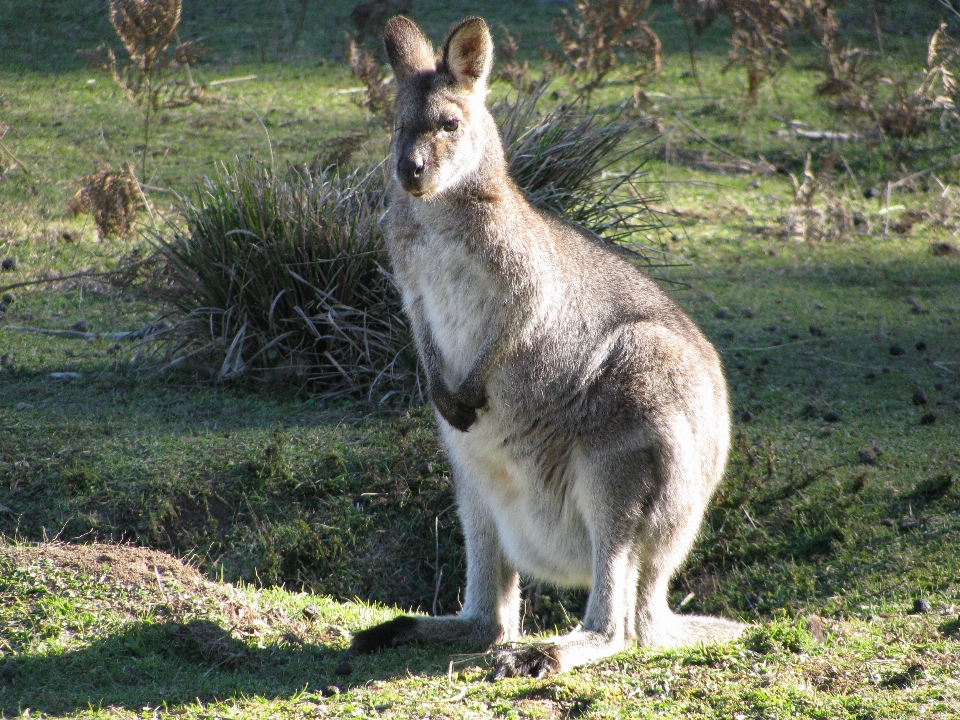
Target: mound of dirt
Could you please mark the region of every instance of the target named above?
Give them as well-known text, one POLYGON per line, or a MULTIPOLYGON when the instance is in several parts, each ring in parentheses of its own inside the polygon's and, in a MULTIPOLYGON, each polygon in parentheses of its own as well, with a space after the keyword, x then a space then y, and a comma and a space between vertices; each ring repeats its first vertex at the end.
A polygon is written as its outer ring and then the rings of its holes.
POLYGON ((162 579, 174 579, 185 587, 192 587, 204 583, 204 577, 198 570, 165 553, 150 549, 126 545, 103 544, 99 543, 78 545, 59 543, 46 543, 35 545, 0 545, 0 557, 10 558, 18 564, 38 560, 52 560, 57 566, 74 569, 81 572, 99 576, 105 574, 112 580, 123 585, 142 585, 147 583, 156 584, 158 573, 162 579))

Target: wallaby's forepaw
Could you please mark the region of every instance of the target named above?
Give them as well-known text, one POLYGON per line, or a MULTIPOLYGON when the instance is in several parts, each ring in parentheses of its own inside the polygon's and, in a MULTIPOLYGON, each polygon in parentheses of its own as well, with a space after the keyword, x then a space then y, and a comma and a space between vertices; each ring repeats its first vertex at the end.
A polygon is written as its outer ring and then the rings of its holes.
POLYGON ((536 678, 545 677, 559 673, 562 667, 558 658, 559 646, 547 644, 531 644, 513 648, 496 650, 493 656, 493 668, 490 676, 490 680, 497 680, 508 677, 532 677, 536 678))
POLYGON ((479 409, 483 407, 487 404, 486 388, 480 383, 469 378, 456 389, 454 396, 457 402, 469 408, 475 409, 479 409))
POLYGON ((463 403, 454 395, 448 392, 434 393, 433 402, 441 416, 454 428, 462 432, 467 432, 476 420, 477 416, 476 409, 468 406, 463 403))
POLYGON ((407 616, 399 616, 391 620, 380 624, 354 634, 350 649, 353 654, 364 654, 410 642, 416 639, 415 629, 417 622, 415 618, 407 616))

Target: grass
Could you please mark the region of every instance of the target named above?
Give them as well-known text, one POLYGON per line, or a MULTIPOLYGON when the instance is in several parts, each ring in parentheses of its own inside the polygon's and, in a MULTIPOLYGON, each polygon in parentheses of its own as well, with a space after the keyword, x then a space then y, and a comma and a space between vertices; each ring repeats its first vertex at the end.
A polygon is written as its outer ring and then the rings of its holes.
MULTIPOLYGON (((723 73, 722 27, 705 37, 697 60, 709 97, 702 98, 688 72, 684 34, 662 3, 657 28, 669 52, 663 76, 647 89, 667 136, 674 153, 655 155, 646 165, 662 211, 678 211, 667 231, 640 230, 633 238, 691 264, 657 270, 670 291, 720 348, 733 396, 735 447, 726 479, 670 600, 686 610, 723 613, 752 623, 741 642, 669 652, 633 651, 552 680, 487 682, 475 648, 408 648, 358 660, 348 678, 334 672, 348 632, 404 609, 455 611, 462 583, 463 560, 449 477, 427 410, 326 402, 285 382, 215 386, 188 372, 157 373, 124 341, 43 336, 10 330, 9 325, 63 330, 82 322, 97 334, 133 330, 158 320, 165 309, 135 285, 118 288, 95 276, 11 289, 14 298, 0 326, 0 508, 0 683, 0 706, 5 716, 104 717, 565 717, 838 718, 955 717, 960 695, 957 606, 960 602, 960 466, 960 257, 933 255, 932 243, 958 241, 940 221, 941 190, 931 175, 893 194, 891 219, 922 212, 907 233, 887 232, 886 204, 862 192, 950 157, 952 139, 936 133, 898 145, 874 140, 829 144, 777 136, 775 115, 834 130, 863 129, 810 101, 817 74, 801 69, 807 50, 744 113, 741 76, 723 73), (752 161, 759 155, 797 174, 808 151, 834 194, 863 219, 842 241, 792 242, 780 236, 794 190, 785 175, 717 174, 717 164, 731 160, 676 121, 676 112, 718 146, 752 161), (95 539, 131 542, 188 559, 210 582, 152 555, 161 576, 124 574, 136 557, 78 566, 48 544, 32 550, 24 544, 57 538, 75 546, 95 539), (814 614, 825 629, 820 643, 807 625, 814 614)), ((22 29, 0 40, 0 113, 8 126, 0 185, 0 257, 17 260, 0 285, 115 267, 141 240, 98 242, 91 221, 67 215, 64 204, 101 159, 115 166, 137 154, 138 118, 106 80, 85 71, 71 52, 112 38, 100 5, 76 0, 60 13, 0 7, 0 22, 22 29)), ((225 102, 173 111, 157 129, 151 186, 183 193, 233 155, 309 164, 331 138, 369 127, 348 89, 356 84, 334 56, 338 22, 346 23, 349 6, 311 4, 302 47, 286 48, 277 4, 186 7, 182 38, 208 34, 214 58, 193 70, 204 81, 256 74, 257 80, 214 86, 225 102)), ((527 623, 532 632, 565 626, 583 596, 529 586, 527 623)), ((539 3, 523 22, 518 9, 482 5, 472 10, 519 30, 530 59, 558 5, 539 3)), ((885 34, 891 67, 913 69, 924 39, 885 34)), ((443 3, 427 23, 434 38, 466 10, 443 3)), ((612 110, 631 90, 614 81, 595 92, 594 103, 612 110)), ((862 20, 866 3, 850 3, 852 35, 864 45, 876 40, 862 20)), ((936 19, 909 6, 893 20, 922 32, 936 19)), ((156 214, 172 216, 175 194, 147 188, 156 214)), ((383 138, 362 147, 356 162, 379 161, 383 138)), ((946 186, 960 183, 955 164, 932 173, 946 186)), ((562 80, 554 83, 561 103, 572 95, 562 80)))

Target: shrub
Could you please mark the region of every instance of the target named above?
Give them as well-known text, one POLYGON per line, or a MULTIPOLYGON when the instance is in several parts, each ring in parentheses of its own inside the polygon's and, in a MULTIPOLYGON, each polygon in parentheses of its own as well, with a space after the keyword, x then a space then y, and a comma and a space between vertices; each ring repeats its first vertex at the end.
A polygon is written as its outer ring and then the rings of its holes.
MULTIPOLYGON (((200 183, 180 208, 186 226, 158 245, 166 260, 172 300, 181 317, 162 336, 171 365, 192 358, 203 359, 218 381, 271 369, 296 378, 326 396, 371 397, 393 395, 409 400, 421 397, 415 359, 398 294, 390 278, 381 230, 377 222, 384 210, 383 173, 379 167, 347 175, 328 170, 291 169, 282 173, 253 160, 222 168, 218 176, 200 183)), ((610 241, 623 239, 651 222, 636 184, 641 176, 639 161, 617 170, 638 147, 625 141, 637 122, 586 111, 579 101, 542 115, 536 109, 547 87, 541 86, 533 92, 494 106, 507 149, 512 173, 534 204, 558 212, 610 241)))

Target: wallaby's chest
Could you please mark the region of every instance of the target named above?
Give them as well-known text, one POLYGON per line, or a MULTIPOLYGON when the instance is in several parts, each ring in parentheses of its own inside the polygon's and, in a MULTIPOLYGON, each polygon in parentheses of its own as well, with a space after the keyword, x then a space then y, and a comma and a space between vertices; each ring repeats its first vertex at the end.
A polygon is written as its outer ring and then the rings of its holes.
POLYGON ((495 313, 502 312, 504 300, 500 288, 502 284, 492 269, 476 253, 471 251, 464 238, 452 232, 424 231, 416 242, 404 247, 399 279, 408 298, 419 300, 422 310, 422 320, 428 324, 443 361, 447 381, 454 387, 468 373, 495 319, 495 313))

